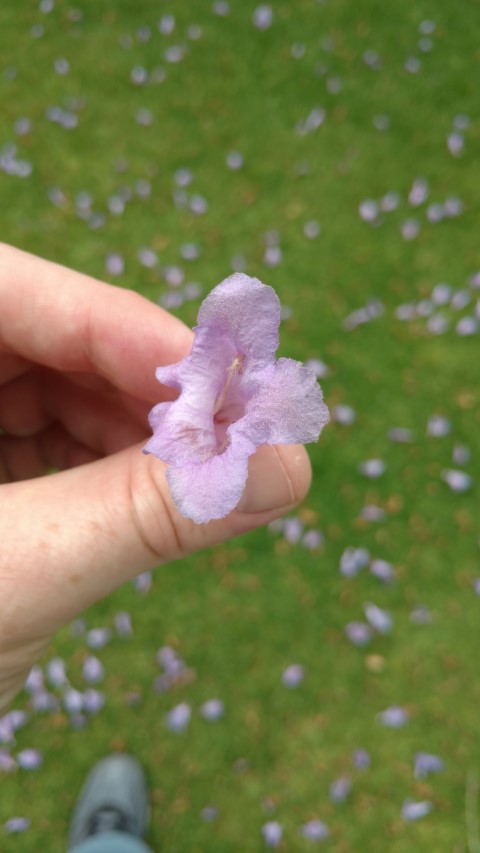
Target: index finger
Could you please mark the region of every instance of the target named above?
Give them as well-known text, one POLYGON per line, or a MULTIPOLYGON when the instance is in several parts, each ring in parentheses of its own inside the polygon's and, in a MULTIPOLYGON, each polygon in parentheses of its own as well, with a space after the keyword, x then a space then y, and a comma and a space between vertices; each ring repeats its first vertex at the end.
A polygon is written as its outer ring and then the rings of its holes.
POLYGON ((185 324, 161 308, 133 291, 110 285, 7 245, 0 243, 0 353, 14 354, 24 359, 62 371, 94 373, 106 379, 119 389, 138 398, 154 402, 159 396, 155 367, 180 361, 190 350, 194 334, 185 324))

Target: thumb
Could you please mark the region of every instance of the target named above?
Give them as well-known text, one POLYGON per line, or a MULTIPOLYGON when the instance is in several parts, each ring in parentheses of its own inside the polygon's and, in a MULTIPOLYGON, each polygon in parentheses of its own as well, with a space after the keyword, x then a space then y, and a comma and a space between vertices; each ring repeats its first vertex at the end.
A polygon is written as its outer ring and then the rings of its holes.
POLYGON ((222 541, 269 522, 290 509, 306 495, 311 477, 308 455, 301 445, 287 446, 262 446, 249 461, 249 476, 239 507, 223 519, 200 525, 180 515, 172 501, 165 477, 165 465, 154 457, 141 454, 139 445, 95 462, 39 479, 3 486, 5 511, 0 522, 0 534, 3 555, 9 555, 3 571, 0 558, 0 600, 2 604, 2 625, 0 629, 0 646, 10 636, 12 642, 50 635, 76 614, 143 571, 222 541), (17 569, 12 572, 12 558, 17 569))

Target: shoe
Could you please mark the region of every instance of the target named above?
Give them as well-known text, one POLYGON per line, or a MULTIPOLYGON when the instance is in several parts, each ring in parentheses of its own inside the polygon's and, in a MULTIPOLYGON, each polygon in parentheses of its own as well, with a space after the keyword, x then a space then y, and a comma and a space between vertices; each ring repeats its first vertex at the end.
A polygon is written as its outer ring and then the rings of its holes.
POLYGON ((69 836, 69 843, 72 848, 90 837, 106 831, 117 831, 124 832, 139 838, 143 838, 148 824, 149 814, 149 797, 144 772, 138 761, 129 755, 113 754, 101 760, 92 768, 86 780, 76 804, 71 822, 69 836))

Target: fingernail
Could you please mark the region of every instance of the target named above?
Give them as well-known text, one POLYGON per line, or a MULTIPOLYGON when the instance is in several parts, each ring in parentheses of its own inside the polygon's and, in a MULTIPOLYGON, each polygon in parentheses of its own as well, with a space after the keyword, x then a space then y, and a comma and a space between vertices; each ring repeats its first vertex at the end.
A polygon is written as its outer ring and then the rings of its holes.
POLYGON ((238 511, 245 513, 255 513, 278 509, 289 505, 296 501, 295 493, 289 476, 278 451, 272 446, 264 445, 249 459, 249 470, 246 485, 241 499, 237 507, 238 511))

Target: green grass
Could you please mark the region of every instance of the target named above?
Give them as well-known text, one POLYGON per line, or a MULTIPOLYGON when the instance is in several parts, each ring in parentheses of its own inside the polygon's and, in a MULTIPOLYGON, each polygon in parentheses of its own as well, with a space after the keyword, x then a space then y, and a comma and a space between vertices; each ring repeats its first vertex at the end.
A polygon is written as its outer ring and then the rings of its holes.
MULTIPOLYGON (((128 585, 87 613, 87 626, 110 625, 119 609, 131 611, 135 634, 132 640, 116 639, 99 654, 106 667, 106 708, 81 731, 71 729, 66 715, 36 716, 18 735, 17 749, 35 745, 46 753, 42 770, 1 777, 0 825, 14 813, 32 817, 32 828, 23 836, 0 835, 0 851, 64 851, 69 816, 82 779, 93 762, 111 749, 129 749, 146 765, 153 790, 152 848, 172 853, 248 853, 263 849, 261 825, 272 818, 284 825, 283 851, 303 851, 313 846, 299 836, 299 827, 313 816, 326 821, 332 834, 324 849, 344 853, 421 853, 480 850, 478 838, 468 837, 465 810, 467 778, 480 772, 479 602, 471 583, 479 573, 478 504, 480 402, 478 337, 428 336, 423 320, 402 324, 393 316, 396 305, 427 296, 439 280, 460 289, 480 266, 478 71, 479 4, 387 4, 369 0, 274 2, 275 25, 262 34, 250 24, 255 1, 233 2, 230 17, 213 16, 209 0, 163 6, 150 0, 77 1, 84 20, 72 23, 64 1, 44 16, 32 0, 0 6, 0 69, 16 66, 16 79, 0 75, 2 114, 0 146, 14 140, 13 122, 23 115, 33 119, 32 132, 17 139, 19 157, 32 161, 34 174, 26 181, 0 173, 1 239, 103 279, 107 252, 122 251, 127 269, 116 281, 156 300, 165 287, 157 275, 140 267, 135 254, 142 245, 158 249, 162 264, 179 263, 182 242, 199 242, 203 255, 188 266, 188 276, 208 289, 229 274, 232 255, 245 254, 249 272, 272 284, 293 313, 282 329, 281 353, 297 358, 324 357, 332 372, 322 383, 328 404, 349 403, 359 414, 352 427, 330 425, 311 453, 315 481, 300 515, 326 534, 323 551, 310 553, 263 530, 156 572, 151 593, 142 597, 128 585), (128 202, 123 216, 108 215, 105 227, 93 231, 75 215, 74 196, 83 189, 93 193, 95 210, 105 212, 111 194, 143 177, 152 180, 152 197, 128 202), (352 581, 340 578, 338 560, 347 545, 362 545, 396 565, 398 582, 386 588, 365 572, 352 581), (371 600, 393 612, 394 631, 359 650, 344 638, 343 625, 362 616, 363 602, 371 600), (152 692, 156 649, 168 642, 197 674, 193 682, 161 696, 152 692), (405 200, 416 175, 428 178, 431 202, 459 195, 465 208, 461 217, 432 225, 405 200), (439 478, 457 442, 472 449, 473 490, 453 495, 439 478), (209 211, 199 218, 172 205, 173 173, 183 165, 194 170, 192 190, 208 198, 209 211), (375 229, 359 219, 358 204, 392 190, 401 193, 401 207, 375 229), (373 296, 385 303, 385 316, 348 334, 342 330, 342 319, 373 296), (69 131, 45 120, 46 108, 82 98, 78 129, 69 131), (418 749, 443 756, 446 770, 421 782, 413 778, 412 761, 418 749), (464 155, 456 160, 447 151, 446 138, 458 113, 470 115, 464 155), (165 727, 164 712, 183 700, 194 708, 189 730, 176 736, 165 727), (264 231, 274 228, 282 234, 283 263, 275 269, 263 268, 264 231), (381 728, 375 715, 394 703, 410 709, 410 724, 398 731, 381 728), (401 804, 406 797, 432 800, 433 813, 414 824, 401 821, 401 804), (136 88, 129 80, 133 65, 167 68, 165 83, 136 88), (343 806, 328 802, 329 783, 344 773, 353 779, 352 794, 343 806), (325 125, 311 135, 299 136, 294 128, 318 104, 327 110, 325 125), (215 695, 225 701, 225 718, 209 725, 198 714, 199 704, 215 695), (452 418, 452 435, 438 440, 426 436, 426 422, 433 412, 452 418), (376 482, 357 474, 358 462, 377 455, 387 461, 387 473, 376 482), (287 664, 303 663, 307 677, 297 690, 288 691, 279 680, 287 664), (429 17, 437 22, 431 53, 418 53, 419 23, 429 17), (370 502, 388 509, 386 522, 371 525, 357 519, 362 506, 370 502), (155 29, 160 15, 178 5, 176 32, 167 39, 155 29), (417 436, 411 445, 392 445, 386 433, 393 426, 411 427, 417 436), (164 45, 186 42, 189 51, 179 64, 163 63, 164 45), (405 242, 399 225, 411 215, 423 223, 417 240, 405 242), (352 750, 361 746, 371 751, 371 769, 352 770, 352 750), (409 613, 420 603, 431 608, 431 625, 413 625, 409 613), (224 156, 235 148, 246 156, 241 172, 227 170, 224 156), (317 241, 304 238, 303 224, 317 218, 323 228, 317 241), (64 208, 53 207, 46 194, 55 185, 68 197, 64 208), (379 52, 382 70, 370 70, 361 57, 367 49, 379 52), (412 76, 403 67, 407 55, 421 56, 422 72, 412 76), (153 111, 152 127, 141 127, 134 121, 139 107, 153 111), (65 55, 72 68, 66 77, 54 74, 53 61, 65 55), (218 820, 205 824, 199 813, 209 803, 219 807, 218 820), (372 121, 379 113, 390 116, 391 130, 379 133, 372 121), (329 75, 341 78, 342 91, 331 95, 324 84, 329 75), (134 35, 140 25, 152 26, 151 40, 142 44, 134 35), (203 26, 199 42, 184 38, 187 25, 203 26), (305 44, 305 57, 293 60, 289 50, 294 42, 305 44), (30 28, 41 21, 44 37, 32 38, 30 28), (125 701, 131 690, 141 695, 138 707, 125 701), (134 38, 129 50, 118 43, 125 32, 134 38)), ((84 644, 64 630, 48 653, 66 657, 73 684, 80 687, 84 644)), ((196 303, 177 312, 192 326, 196 303)))

